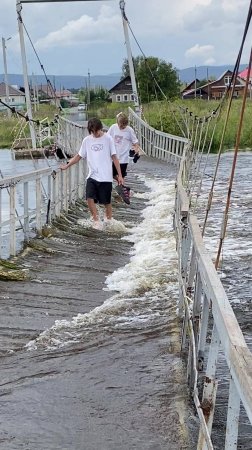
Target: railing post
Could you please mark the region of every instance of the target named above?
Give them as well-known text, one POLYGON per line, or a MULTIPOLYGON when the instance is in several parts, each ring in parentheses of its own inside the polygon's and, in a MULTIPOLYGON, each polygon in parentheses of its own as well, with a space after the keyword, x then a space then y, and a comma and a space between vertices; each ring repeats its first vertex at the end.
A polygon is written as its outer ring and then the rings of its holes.
POLYGON ((15 256, 16 252, 16 218, 15 214, 16 206, 15 207, 16 201, 15 203, 16 187, 14 186, 10 186, 10 254, 11 256, 15 256))
MULTIPOLYGON (((181 247, 178 246, 179 267, 179 271, 181 275, 182 279, 183 287, 186 283, 188 264, 188 260, 190 249, 191 244, 191 240, 189 231, 188 226, 188 216, 184 216, 180 218, 177 218, 180 220, 179 229, 179 237, 178 242, 180 243, 181 247)), ((183 310, 183 294, 180 288, 179 305, 179 314, 181 317, 183 310)))
POLYGON ((202 310, 201 314, 200 327, 198 342, 198 369, 199 371, 203 371, 204 365, 204 356, 206 340, 209 315, 209 304, 206 295, 203 295, 202 310))
POLYGON ((29 227, 29 186, 28 182, 25 182, 24 185, 24 239, 27 240, 28 240, 29 227))
POLYGON ((39 232, 40 231, 42 227, 41 212, 41 179, 40 177, 36 179, 36 228, 39 232))
POLYGON ((225 450, 237 450, 238 430, 239 421, 240 407, 240 398, 233 380, 231 376, 229 390, 228 413, 227 416, 226 432, 225 445, 225 450))
MULTIPOLYGON (((218 355, 220 344, 220 340, 217 329, 216 325, 214 322, 212 333, 211 343, 209 351, 207 368, 205 376, 203 395, 201 405, 209 433, 211 435, 212 426, 214 414, 216 397, 218 382, 215 378, 216 371, 217 367, 218 355)), ((199 435, 198 445, 197 450, 207 450, 204 435, 201 428, 199 435)))

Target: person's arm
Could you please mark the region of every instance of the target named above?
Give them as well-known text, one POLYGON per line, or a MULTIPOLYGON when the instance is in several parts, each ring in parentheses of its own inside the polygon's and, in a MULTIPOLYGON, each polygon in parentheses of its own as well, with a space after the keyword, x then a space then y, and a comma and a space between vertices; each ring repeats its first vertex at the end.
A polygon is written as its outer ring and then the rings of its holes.
POLYGON ((78 154, 77 154, 69 160, 67 164, 61 164, 59 168, 62 170, 66 170, 67 169, 71 166, 77 163, 81 160, 81 156, 78 154))
POLYGON ((136 144, 132 144, 132 147, 135 153, 139 154, 141 151, 141 149, 138 143, 134 143, 136 144))
POLYGON ((141 152, 141 148, 140 148, 136 134, 133 128, 132 127, 128 127, 130 128, 131 137, 132 147, 135 153, 139 154, 141 152))
POLYGON ((114 155, 113 153, 112 158, 113 162, 116 168, 118 174, 117 179, 118 185, 122 185, 123 183, 123 178, 121 172, 120 163, 115 153, 114 155))

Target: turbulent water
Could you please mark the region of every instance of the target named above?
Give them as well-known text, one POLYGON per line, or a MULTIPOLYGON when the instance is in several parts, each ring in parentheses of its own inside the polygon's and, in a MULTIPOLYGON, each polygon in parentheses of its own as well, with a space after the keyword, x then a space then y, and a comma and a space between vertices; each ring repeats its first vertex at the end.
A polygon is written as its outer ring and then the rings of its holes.
MULTIPOLYGON (((252 306, 251 302, 252 282, 252 173, 252 152, 240 152, 238 156, 228 215, 228 220, 226 234, 220 260, 219 273, 226 292, 248 345, 252 351, 252 306)), ((220 232, 223 221, 224 210, 226 205, 228 188, 233 160, 233 152, 222 155, 214 189, 212 205, 207 222, 204 240, 206 246, 215 261, 220 239, 220 232)), ((214 438, 215 448, 221 450, 224 446, 223 438, 225 429, 229 379, 229 372, 222 353, 220 354, 217 375, 219 382, 214 427, 214 438)), ((208 162, 206 172, 207 176, 203 184, 202 194, 199 199, 196 211, 202 225, 204 221, 209 190, 210 190, 216 165, 216 156, 211 155, 208 162)), ((240 423, 238 448, 244 450, 252 450, 252 428, 242 408, 240 423)))
MULTIPOLYGON (((3 331, 7 316, 20 315, 14 333, 20 338, 21 346, 7 335, 3 350, 7 354, 2 361, 2 379, 1 390, 3 423, 0 445, 3 450, 23 448, 31 450, 54 450, 58 449, 89 450, 195 449, 193 438, 187 440, 186 429, 193 430, 197 429, 197 421, 191 409, 186 406, 186 389, 183 364, 179 352, 177 309, 177 259, 172 222, 174 203, 174 173, 167 171, 166 164, 154 163, 145 164, 140 161, 137 166, 130 165, 129 178, 133 185, 132 212, 120 206, 111 225, 92 240, 92 232, 88 236, 86 251, 89 255, 85 265, 94 269, 94 275, 87 277, 86 284, 78 277, 79 289, 69 288, 67 270, 61 265, 67 263, 70 254, 65 254, 66 262, 59 260, 62 279, 57 281, 57 286, 61 285, 67 299, 67 305, 54 292, 52 272, 41 273, 33 282, 44 291, 45 305, 34 304, 31 294, 18 297, 14 287, 0 293, 4 313, 1 325, 3 331), (104 290, 100 299, 98 292, 104 290), (88 304, 83 306, 83 297, 88 304), (18 330, 22 325, 25 331, 18 330), (105 285, 100 276, 104 276, 105 285)), ((249 345, 252 341, 251 314, 252 255, 251 248, 252 236, 251 153, 242 153, 239 157, 229 217, 228 230, 222 255, 221 278, 249 345)), ((231 152, 223 156, 215 192, 213 210, 209 216, 205 241, 213 259, 216 253, 232 158, 231 152)), ((75 235, 71 237, 62 233, 51 238, 52 246, 64 245, 79 249, 80 254, 69 270, 77 274, 79 265, 85 261, 85 253, 75 235)), ((208 178, 203 184, 203 193, 199 200, 198 214, 203 220, 207 197, 216 158, 211 156, 207 170, 208 178)), ((1 168, 6 176, 14 169, 8 152, 0 153, 1 168)), ((246 425, 241 448, 250 449, 249 429, 246 425)), ((90 229, 87 217, 83 217, 76 226, 81 227, 88 233, 90 229)), ((28 162, 18 162, 18 170, 26 171, 28 162)), ((33 266, 42 262, 38 256, 28 263, 33 266)), ((225 383, 220 383, 221 399, 225 394, 225 383)), ((217 415, 222 419, 221 405, 217 404, 217 415)), ((225 382, 225 372, 221 369, 221 375, 225 382)), ((13 323, 11 317, 8 321, 10 329, 13 323)), ((216 448, 221 448, 216 437, 216 448)), ((65 250, 60 247, 63 256, 65 250)))

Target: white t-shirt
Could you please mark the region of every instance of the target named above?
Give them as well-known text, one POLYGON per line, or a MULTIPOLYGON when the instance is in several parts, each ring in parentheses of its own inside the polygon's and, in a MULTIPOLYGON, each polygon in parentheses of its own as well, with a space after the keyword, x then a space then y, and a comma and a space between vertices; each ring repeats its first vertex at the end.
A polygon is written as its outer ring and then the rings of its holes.
POLYGON ((80 149, 79 154, 82 158, 86 158, 89 170, 87 178, 92 178, 100 182, 113 182, 112 163, 112 155, 116 154, 115 146, 112 137, 104 133, 102 137, 94 137, 92 134, 84 138, 80 149))
POLYGON ((119 158, 120 163, 128 163, 129 159, 129 150, 131 149, 132 145, 138 143, 138 140, 135 133, 133 129, 129 126, 121 130, 117 124, 113 124, 109 129, 107 133, 108 134, 113 138, 115 144, 118 160, 119 158))

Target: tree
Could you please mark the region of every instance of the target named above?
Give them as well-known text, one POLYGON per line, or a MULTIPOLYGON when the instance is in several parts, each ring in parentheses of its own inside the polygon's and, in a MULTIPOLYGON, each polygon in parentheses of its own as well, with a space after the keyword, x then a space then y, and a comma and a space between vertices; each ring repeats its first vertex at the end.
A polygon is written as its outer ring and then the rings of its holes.
MULTIPOLYGON (((138 92, 141 103, 146 103, 152 100, 160 100, 164 99, 164 95, 170 99, 179 96, 180 88, 180 84, 176 70, 171 63, 168 63, 156 57, 149 57, 145 58, 142 56, 137 56, 133 61, 135 72, 138 92)), ((129 75, 129 67, 127 59, 125 59, 122 66, 123 78, 129 75)))
POLYGON ((101 86, 98 87, 90 89, 89 94, 87 88, 81 88, 79 91, 78 96, 80 101, 86 103, 88 102, 88 97, 90 97, 90 101, 91 103, 96 102, 108 102, 109 100, 109 91, 101 86))

